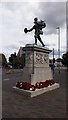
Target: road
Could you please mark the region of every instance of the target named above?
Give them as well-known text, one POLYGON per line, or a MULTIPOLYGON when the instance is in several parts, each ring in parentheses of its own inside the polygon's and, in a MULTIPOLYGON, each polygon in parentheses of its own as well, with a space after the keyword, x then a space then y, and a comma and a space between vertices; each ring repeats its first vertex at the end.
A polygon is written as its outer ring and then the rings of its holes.
POLYGON ((58 69, 55 69, 55 72, 53 77, 54 77, 55 82, 61 83, 60 84, 60 88, 52 91, 50 92, 45 93, 41 95, 37 96, 33 98, 31 98, 21 95, 20 94, 13 91, 12 87, 15 86, 16 82, 18 81, 22 81, 23 79, 23 71, 15 71, 14 73, 6 74, 5 71, 3 71, 2 76, 2 118, 66 118, 66 75, 68 75, 68 71, 66 69, 62 69, 60 70, 60 74, 58 73, 58 69))

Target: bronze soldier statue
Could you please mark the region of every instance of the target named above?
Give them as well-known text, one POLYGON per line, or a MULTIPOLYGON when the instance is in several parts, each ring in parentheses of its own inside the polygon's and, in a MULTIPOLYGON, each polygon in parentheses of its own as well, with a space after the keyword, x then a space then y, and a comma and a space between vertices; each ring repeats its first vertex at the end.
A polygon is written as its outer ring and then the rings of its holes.
POLYGON ((40 20, 42 21, 38 21, 38 18, 34 18, 34 26, 30 29, 28 30, 26 27, 24 30, 25 33, 30 32, 34 29, 35 31, 35 36, 34 34, 35 39, 35 43, 37 46, 37 38, 39 40, 43 47, 45 46, 42 40, 41 41, 40 33, 42 36, 43 32, 42 29, 46 27, 46 23, 45 25, 44 21, 40 20))

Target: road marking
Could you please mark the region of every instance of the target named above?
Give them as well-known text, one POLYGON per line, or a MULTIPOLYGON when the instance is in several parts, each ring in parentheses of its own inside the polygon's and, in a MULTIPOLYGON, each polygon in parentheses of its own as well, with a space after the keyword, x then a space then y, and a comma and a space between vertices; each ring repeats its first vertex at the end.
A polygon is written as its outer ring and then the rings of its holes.
POLYGON ((6 81, 11 80, 8 78, 2 80, 6 81))

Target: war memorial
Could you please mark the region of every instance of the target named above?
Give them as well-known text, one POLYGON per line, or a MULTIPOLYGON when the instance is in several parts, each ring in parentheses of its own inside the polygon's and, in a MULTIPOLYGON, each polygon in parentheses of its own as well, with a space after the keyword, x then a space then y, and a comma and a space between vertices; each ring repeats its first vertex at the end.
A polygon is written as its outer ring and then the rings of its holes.
POLYGON ((53 75, 50 67, 49 66, 49 53, 53 51, 51 50, 45 46, 45 45, 41 39, 40 35, 43 35, 43 33, 42 29, 46 27, 46 26, 45 22, 41 20, 39 21, 38 22, 38 18, 34 18, 34 26, 30 29, 28 30, 26 27, 24 30, 25 33, 30 32, 34 29, 35 31, 35 36, 34 34, 35 42, 34 44, 26 44, 25 47, 24 46, 22 50, 25 52, 26 57, 25 55, 25 67, 23 69, 23 78, 22 78, 23 80, 22 81, 18 81, 14 87, 13 85, 13 89, 16 93, 17 92, 22 95, 26 95, 27 96, 32 97, 42 94, 46 92, 51 91, 57 88, 59 88, 60 84, 59 86, 59 83, 55 83, 55 81, 53 79, 53 75), (42 45, 42 46, 37 45, 37 39, 39 40, 42 45))

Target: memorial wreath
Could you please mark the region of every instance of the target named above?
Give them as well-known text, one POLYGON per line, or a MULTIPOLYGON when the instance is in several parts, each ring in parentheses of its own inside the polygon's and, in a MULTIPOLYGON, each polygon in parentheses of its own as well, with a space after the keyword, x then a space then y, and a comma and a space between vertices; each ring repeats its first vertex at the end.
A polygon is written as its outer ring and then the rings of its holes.
POLYGON ((16 87, 20 89, 28 90, 35 91, 36 89, 40 89, 46 87, 48 87, 50 84, 50 86, 54 84, 55 83, 54 80, 47 80, 43 82, 38 82, 34 85, 30 85, 32 84, 26 82, 20 81, 16 83, 16 87))

